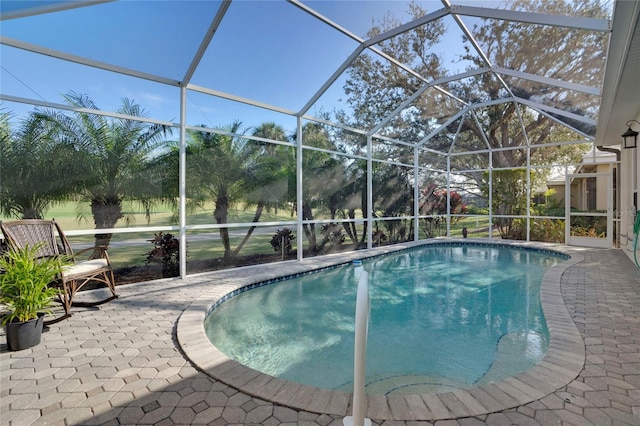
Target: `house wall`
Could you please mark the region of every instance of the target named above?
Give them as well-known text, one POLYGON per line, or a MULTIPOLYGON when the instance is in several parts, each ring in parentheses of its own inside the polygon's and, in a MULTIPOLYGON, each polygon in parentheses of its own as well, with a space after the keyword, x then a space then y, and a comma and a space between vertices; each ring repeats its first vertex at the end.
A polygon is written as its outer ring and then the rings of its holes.
MULTIPOLYGON (((609 189, 608 186, 608 177, 604 177, 598 176, 596 179, 596 210, 603 211, 607 211, 607 201, 609 189)), ((599 164, 596 169, 596 173, 611 173, 611 166, 608 164, 599 164)))
MULTIPOLYGON (((579 210, 587 210, 587 183, 586 179, 574 179, 571 188, 571 208, 579 210)), ((609 189, 607 176, 599 176, 595 178, 596 180, 596 210, 604 211, 607 210, 607 196, 609 189)), ((551 183, 547 182, 547 187, 554 190, 550 198, 557 202, 564 201, 565 195, 565 185, 562 183, 551 183)), ((608 163, 589 165, 589 169, 581 172, 583 173, 610 173, 612 165, 608 163)))
POLYGON ((565 185, 560 183, 556 184, 547 183, 548 190, 551 190, 551 194, 549 197, 550 201, 560 203, 564 203, 565 193, 565 185))
MULTIPOLYGON (((621 238, 620 245, 625 254, 635 263, 640 261, 640 242, 638 242, 634 252, 634 244, 636 240, 636 236, 633 231, 636 211, 640 205, 640 196, 638 193, 640 186, 640 148, 633 149, 622 149, 621 156, 620 190, 621 198, 620 214, 621 222, 621 238), (636 197, 636 203, 634 206, 634 193, 636 197)), ((640 114, 634 118, 640 122, 640 114)))

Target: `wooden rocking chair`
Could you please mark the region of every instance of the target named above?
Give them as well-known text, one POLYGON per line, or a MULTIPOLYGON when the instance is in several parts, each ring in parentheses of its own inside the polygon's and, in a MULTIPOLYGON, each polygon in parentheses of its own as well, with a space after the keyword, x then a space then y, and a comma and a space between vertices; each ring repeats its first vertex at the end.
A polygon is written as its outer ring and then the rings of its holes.
POLYGON ((59 299, 65 311, 64 315, 45 322, 45 324, 55 323, 71 316, 71 306, 96 306, 110 301, 118 297, 115 290, 115 282, 109 258, 106 249, 93 247, 79 251, 75 254, 58 224, 53 220, 27 219, 7 222, 0 222, 0 229, 10 249, 19 250, 27 246, 33 247, 40 246, 38 257, 60 256, 64 255, 71 259, 71 264, 65 266, 58 281, 51 284, 57 286, 62 290, 59 299), (89 282, 101 283, 107 286, 111 292, 111 296, 105 299, 94 302, 73 302, 76 293, 89 282), (93 251, 88 260, 76 261, 76 255, 89 251, 93 251))

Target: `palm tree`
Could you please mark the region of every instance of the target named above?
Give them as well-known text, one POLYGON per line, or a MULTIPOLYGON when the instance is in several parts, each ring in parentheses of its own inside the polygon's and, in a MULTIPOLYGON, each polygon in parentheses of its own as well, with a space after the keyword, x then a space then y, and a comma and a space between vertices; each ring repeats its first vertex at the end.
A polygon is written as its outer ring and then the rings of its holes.
MULTIPOLYGON (((245 164, 247 159, 244 155, 246 142, 244 138, 237 136, 241 130, 242 123, 237 121, 230 125, 216 129, 224 133, 207 131, 206 126, 202 126, 202 131, 188 131, 188 143, 186 152, 187 160, 187 197, 193 203, 201 205, 206 201, 213 200, 214 204, 213 215, 218 225, 227 225, 230 206, 241 198, 247 179, 245 164)), ((219 231, 224 248, 224 259, 227 260, 233 257, 230 241, 228 228, 222 226, 219 231)))
MULTIPOLYGON (((83 182, 81 196, 90 202, 91 211, 96 229, 113 228, 124 216, 122 207, 125 200, 135 200, 141 202, 148 213, 151 201, 161 195, 157 191, 157 186, 148 180, 148 164, 152 154, 160 142, 170 129, 161 125, 155 125, 128 118, 108 118, 104 116, 77 110, 68 115, 57 111, 50 111, 46 115, 50 123, 55 123, 57 141, 75 145, 80 157, 73 160, 73 164, 81 163, 85 166, 76 170, 83 182)), ((94 102, 87 96, 71 92, 64 96, 65 102, 75 108, 99 110, 94 102)), ((146 114, 141 106, 125 98, 116 113, 128 116, 144 118, 146 114)), ((96 233, 95 246, 109 247, 112 233, 96 233)))
POLYGON ((4 215, 24 219, 41 219, 52 204, 65 199, 80 187, 81 182, 75 170, 82 166, 82 161, 78 161, 78 153, 74 146, 64 141, 59 143, 54 140, 55 128, 44 116, 35 111, 22 120, 17 130, 11 131, 9 123, 10 115, 6 113, 0 114, 0 183, 0 207, 4 215))
MULTIPOLYGON (((243 197, 247 203, 256 205, 256 210, 252 222, 255 223, 259 221, 267 203, 278 203, 287 197, 287 182, 286 157, 295 150, 289 147, 260 141, 246 143, 243 150, 245 161, 244 167, 247 174, 244 187, 245 193, 243 197)), ((279 125, 273 122, 265 122, 252 131, 252 136, 279 141, 288 141, 285 130, 279 125)), ((232 254, 237 255, 249 239, 256 227, 255 225, 250 227, 242 241, 236 248, 232 254)))
MULTIPOLYGON (((302 212, 298 212, 305 221, 315 219, 313 211, 323 203, 329 207, 332 219, 334 217, 341 191, 340 187, 344 176, 344 166, 341 160, 324 151, 308 149, 303 151, 302 166, 302 171, 304 175, 303 186, 302 212)), ((304 144, 326 150, 338 150, 324 126, 318 123, 308 122, 303 127, 302 131, 304 144)), ((295 203, 296 197, 296 163, 295 152, 287 160, 287 166, 289 178, 292 183, 289 187, 289 199, 295 203)), ((308 224, 304 223, 302 227, 309 244, 309 252, 316 253, 321 249, 318 243, 315 223, 308 224)))

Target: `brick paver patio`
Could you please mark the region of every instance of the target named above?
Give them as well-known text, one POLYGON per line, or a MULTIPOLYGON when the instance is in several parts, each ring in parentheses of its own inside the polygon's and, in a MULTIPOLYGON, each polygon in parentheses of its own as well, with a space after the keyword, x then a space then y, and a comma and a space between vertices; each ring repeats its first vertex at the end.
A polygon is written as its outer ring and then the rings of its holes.
MULTIPOLYGON (((145 424, 164 425, 183 424, 342 425, 342 416, 295 410, 247 395, 214 379, 195 368, 184 354, 177 340, 177 323, 180 316, 205 290, 224 278, 240 272, 236 270, 191 277, 186 280, 158 281, 117 287, 121 298, 98 308, 76 308, 71 318, 50 326, 43 335, 43 342, 35 348, 17 352, 8 352, 4 332, 0 337, 0 423, 6 425, 141 425, 145 424)), ((578 377, 566 386, 537 400, 518 407, 479 416, 437 421, 390 421, 373 418, 373 424, 380 425, 603 425, 640 424, 640 271, 620 250, 584 250, 582 260, 562 273, 561 289, 564 302, 584 341, 586 362, 578 377)))

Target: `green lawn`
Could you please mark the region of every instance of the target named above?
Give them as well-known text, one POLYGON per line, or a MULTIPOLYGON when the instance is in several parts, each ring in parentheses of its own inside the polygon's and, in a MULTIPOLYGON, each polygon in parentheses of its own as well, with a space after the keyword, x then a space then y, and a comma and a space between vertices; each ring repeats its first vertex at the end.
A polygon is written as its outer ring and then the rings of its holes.
MULTIPOLYGON (((54 206, 46 212, 45 219, 55 219, 64 230, 90 230, 94 229, 93 219, 91 215, 89 203, 82 203, 66 202, 54 206)), ((177 225, 177 220, 173 221, 173 214, 169 206, 161 205, 156 206, 147 219, 142 207, 133 201, 123 204, 123 213, 125 217, 116 223, 116 228, 173 225, 177 225)), ((215 223, 213 216, 213 206, 210 202, 202 209, 194 213, 187 214, 187 225, 193 225, 208 224, 215 223)), ((255 211, 254 207, 243 208, 240 204, 229 209, 229 223, 248 223, 252 222, 255 211)), ((280 209, 276 215, 273 210, 269 211, 265 209, 259 221, 288 221, 295 220, 290 211, 280 209)), ((0 220, 11 220, 15 219, 0 215, 0 220)))
MULTIPOLYGON (((143 232, 117 233, 113 235, 109 254, 115 267, 125 267, 145 264, 148 253, 154 248, 150 240, 155 236, 153 231, 143 232)), ((224 253, 218 231, 214 229, 188 230, 187 235, 187 251, 188 261, 193 261, 220 258, 224 253)), ((167 206, 157 206, 148 219, 140 206, 134 203, 127 203, 124 207, 125 218, 118 222, 115 228, 121 228, 176 225, 171 209, 167 206)), ((88 203, 81 205, 80 212, 76 203, 69 202, 56 205, 46 213, 46 218, 55 218, 64 230, 93 230, 93 224, 88 203)), ((254 208, 237 205, 229 211, 228 223, 247 223, 246 227, 230 229, 232 250, 238 246, 251 225, 255 212, 254 208)), ((274 254, 275 252, 270 243, 273 233, 257 228, 239 253, 241 256, 274 254)), ((467 228, 469 237, 488 237, 488 217, 478 217, 460 218, 451 228, 451 236, 461 236, 463 227, 467 228)), ((187 215, 187 225, 214 224, 213 205, 209 204, 205 208, 187 215)), ((274 222, 295 221, 297 217, 291 215, 290 211, 280 209, 277 213, 272 210, 263 212, 259 222, 274 222)), ((93 232, 86 235, 67 236, 75 249, 92 246, 94 239, 93 232)), ((423 224, 420 228, 420 238, 425 238, 423 224)), ((441 234, 445 232, 446 226, 442 225, 441 234)), ((358 231, 362 233, 362 225, 358 225, 358 231)), ((1 220, 11 220, 3 216, 1 220)), ((317 227, 319 240, 321 236, 317 227)), ((318 213, 319 219, 323 215, 318 213)))

